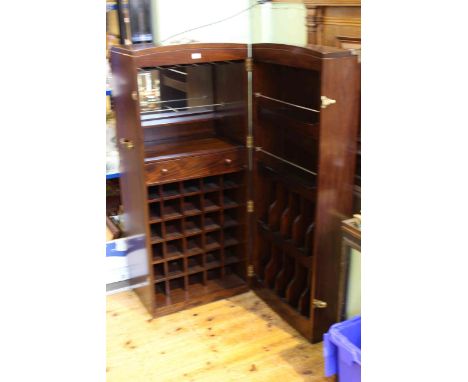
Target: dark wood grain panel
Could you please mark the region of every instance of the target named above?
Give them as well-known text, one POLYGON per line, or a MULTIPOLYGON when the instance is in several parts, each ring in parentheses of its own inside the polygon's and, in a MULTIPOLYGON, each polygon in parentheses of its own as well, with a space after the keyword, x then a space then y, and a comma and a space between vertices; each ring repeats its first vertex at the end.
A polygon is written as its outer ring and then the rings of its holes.
POLYGON ((220 174, 242 170, 245 165, 245 150, 240 149, 229 151, 219 154, 199 155, 185 158, 156 162, 158 163, 145 164, 146 184, 164 183, 193 178, 220 174))
POLYGON ((138 67, 147 67, 178 64, 193 64, 233 60, 244 60, 247 56, 247 46, 244 44, 212 44, 195 43, 193 44, 184 44, 168 46, 157 46, 145 44, 137 44, 142 46, 120 47, 113 47, 112 50, 119 54, 134 57, 135 63, 138 67))
POLYGON ((339 319, 338 292, 339 274, 340 238, 340 222, 350 216, 352 212, 352 206, 355 160, 356 139, 358 124, 357 106, 358 102, 358 93, 356 87, 357 61, 356 57, 349 57, 338 60, 329 60, 324 63, 322 77, 321 94, 336 100, 336 104, 330 106, 322 111, 320 116, 321 120, 320 136, 321 146, 319 160, 319 175, 318 179, 319 189, 317 201, 315 243, 314 247, 315 259, 314 268, 316 281, 315 288, 312 292, 312 298, 327 302, 327 309, 314 309, 314 339, 318 341, 331 325, 339 319))
POLYGON ((181 301, 170 302, 162 299, 160 306, 155 311, 154 317, 164 316, 182 310, 191 308, 219 300, 231 297, 235 295, 247 292, 249 289, 246 284, 240 283, 231 287, 227 287, 220 283, 216 287, 215 285, 206 287, 200 286, 194 290, 193 288, 188 292, 182 296, 178 296, 181 301))
MULTIPOLYGON (((112 70, 114 79, 113 98, 116 116, 116 132, 118 142, 124 139, 133 142, 133 148, 129 149, 119 143, 120 167, 120 183, 122 203, 125 214, 124 231, 124 236, 142 236, 149 237, 149 232, 147 224, 146 188, 144 183, 143 158, 143 137, 140 129, 139 106, 132 97, 132 92, 137 90, 136 70, 131 57, 111 53, 111 60, 112 70)), ((148 254, 145 260, 142 254, 138 260, 139 266, 145 268, 146 261, 146 285, 134 289, 149 311, 153 311, 155 307, 152 289, 153 276, 148 254)), ((141 277, 141 273, 136 275, 132 274, 134 268, 130 267, 130 278, 141 277)), ((147 254, 151 249, 147 242, 146 247, 147 254)))
POLYGON ((307 48, 280 44, 253 44, 253 59, 258 62, 270 63, 292 67, 302 68, 312 70, 321 70, 323 59, 329 59, 339 57, 345 57, 350 55, 350 52, 342 49, 336 49, 332 47, 327 47, 316 45, 308 45, 307 48))
MULTIPOLYGON (((211 138, 215 136, 214 125, 214 120, 210 118, 203 120, 198 120, 182 123, 168 123, 152 126, 152 128, 144 128, 145 151, 147 158, 150 154, 151 147, 156 147, 162 144, 171 142, 173 143, 186 140, 187 142, 195 140, 198 141, 205 138, 211 138)), ((158 155, 159 150, 155 148, 156 155, 158 155)))

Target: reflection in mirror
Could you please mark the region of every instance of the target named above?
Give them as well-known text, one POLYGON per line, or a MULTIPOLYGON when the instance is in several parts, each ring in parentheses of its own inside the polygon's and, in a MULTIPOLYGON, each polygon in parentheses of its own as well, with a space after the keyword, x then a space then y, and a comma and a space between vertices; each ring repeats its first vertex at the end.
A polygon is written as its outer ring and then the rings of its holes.
POLYGON ((223 61, 218 63, 183 65, 153 67, 139 70, 138 77, 138 86, 142 121, 192 114, 197 114, 218 111, 228 111, 242 103, 242 86, 236 84, 240 89, 231 89, 229 98, 219 88, 216 92, 216 78, 220 77, 218 81, 222 80, 224 71, 223 67, 229 66, 242 74, 240 62, 223 61))

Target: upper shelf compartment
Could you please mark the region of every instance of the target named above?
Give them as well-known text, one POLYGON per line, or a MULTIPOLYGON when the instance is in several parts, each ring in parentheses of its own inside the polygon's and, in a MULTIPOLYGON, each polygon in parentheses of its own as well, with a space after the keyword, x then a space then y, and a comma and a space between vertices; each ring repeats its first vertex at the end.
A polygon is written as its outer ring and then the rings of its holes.
POLYGON ((242 77, 244 65, 244 61, 224 61, 212 63, 148 67, 138 71, 138 88, 142 126, 149 127, 167 123, 171 123, 172 118, 179 119, 175 122, 191 120, 188 118, 180 118, 187 115, 194 117, 196 121, 212 117, 215 112, 222 116, 238 112, 244 107, 244 98, 242 82, 242 77))
POLYGON ((203 48, 198 44, 196 49, 192 47, 192 51, 205 52, 200 55, 195 52, 193 62, 187 63, 181 58, 182 63, 160 64, 168 62, 169 58, 186 52, 173 51, 178 48, 173 46, 171 52, 161 52, 161 48, 149 48, 144 50, 152 59, 147 65, 137 68, 138 97, 140 113, 139 117, 144 139, 145 162, 184 156, 189 152, 200 154, 207 152, 231 150, 244 145, 247 132, 247 78, 244 59, 228 59, 236 53, 238 57, 244 57, 244 52, 240 54, 237 47, 232 54, 232 44, 226 44, 222 50, 217 44, 208 44, 203 48), (217 60, 204 63, 203 56, 207 52, 217 60))
POLYGON ((318 163, 321 106, 320 89, 321 85, 320 72, 316 70, 307 69, 267 62, 256 62, 253 77, 254 96, 253 100, 254 110, 254 140, 256 149, 255 158, 265 164, 286 172, 298 171, 301 175, 317 175, 318 163))

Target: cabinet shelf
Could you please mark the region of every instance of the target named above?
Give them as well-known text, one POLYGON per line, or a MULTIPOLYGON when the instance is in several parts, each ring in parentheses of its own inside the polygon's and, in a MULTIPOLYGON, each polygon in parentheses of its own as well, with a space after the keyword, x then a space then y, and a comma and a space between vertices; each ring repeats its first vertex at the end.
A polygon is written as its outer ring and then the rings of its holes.
POLYGON ((163 236, 158 236, 152 235, 150 238, 151 245, 152 244, 156 244, 161 243, 165 240, 161 237, 163 236))
POLYGON ((198 273, 203 272, 205 268, 202 266, 195 266, 193 267, 189 267, 188 269, 188 273, 189 275, 198 273))
POLYGON ((232 199, 226 196, 224 196, 223 203, 223 205, 225 209, 234 208, 239 206, 239 203, 232 199))
POLYGON ((173 205, 164 205, 163 209, 162 210, 162 218, 165 220, 170 220, 180 218, 183 216, 178 207, 179 206, 173 205))
POLYGON ((198 123, 212 123, 216 119, 216 115, 212 112, 208 112, 198 113, 198 115, 184 115, 175 117, 173 116, 169 116, 165 117, 156 115, 150 112, 145 112, 141 114, 141 125, 143 129, 158 128, 163 128, 169 126, 173 127, 176 126, 198 123))
POLYGON ((224 247, 228 247, 233 246, 240 244, 240 241, 236 238, 232 236, 227 236, 225 233, 224 243, 224 247))
POLYGON ((183 202, 183 212, 185 216, 200 214, 202 211, 201 212, 200 202, 200 198, 196 196, 194 197, 186 197, 183 202))
POLYGON ((145 156, 145 162, 150 162, 171 159, 176 159, 198 155, 214 153, 220 153, 237 149, 241 147, 241 146, 233 144, 223 139, 217 138, 202 138, 200 139, 188 140, 163 144, 151 145, 145 146, 144 154, 145 156))
POLYGON ((214 231, 220 229, 220 226, 216 218, 212 216, 206 216, 204 220, 204 228, 205 232, 214 231))
POLYGON ((241 262, 241 259, 235 256, 231 256, 231 257, 225 259, 225 265, 235 264, 241 262))
POLYGON ((163 258, 158 256, 157 258, 153 257, 152 265, 153 264, 161 264, 171 260, 174 260, 183 259, 185 256, 182 254, 178 255, 176 255, 171 257, 163 258))
POLYGON ((186 218, 185 223, 184 231, 186 236, 191 236, 196 235, 202 233, 201 224, 201 220, 199 216, 197 217, 190 217, 186 218))

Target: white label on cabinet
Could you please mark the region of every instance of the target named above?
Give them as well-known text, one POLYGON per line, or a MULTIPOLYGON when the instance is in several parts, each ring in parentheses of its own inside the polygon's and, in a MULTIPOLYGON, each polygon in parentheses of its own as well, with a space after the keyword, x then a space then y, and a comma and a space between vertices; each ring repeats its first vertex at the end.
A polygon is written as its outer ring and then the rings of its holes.
POLYGON ((201 59, 202 57, 201 53, 192 53, 191 56, 192 59, 201 59))

